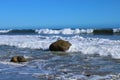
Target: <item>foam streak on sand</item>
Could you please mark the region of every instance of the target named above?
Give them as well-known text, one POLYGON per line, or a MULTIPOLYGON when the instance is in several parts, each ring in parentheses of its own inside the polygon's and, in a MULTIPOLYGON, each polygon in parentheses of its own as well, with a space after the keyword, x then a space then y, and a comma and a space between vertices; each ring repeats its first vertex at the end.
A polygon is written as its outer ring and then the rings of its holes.
POLYGON ((61 39, 69 41, 72 45, 68 51, 69 52, 82 52, 84 54, 98 54, 102 56, 111 56, 111 57, 116 59, 120 59, 120 41, 118 40, 113 40, 98 38, 84 38, 80 36, 65 37, 59 36, 47 36, 31 35, 8 35, 10 36, 6 35, 1 35, 0 38, 0 45, 4 45, 15 46, 20 48, 24 48, 39 49, 47 50, 49 47, 49 46, 51 43, 57 41, 55 40, 61 39))

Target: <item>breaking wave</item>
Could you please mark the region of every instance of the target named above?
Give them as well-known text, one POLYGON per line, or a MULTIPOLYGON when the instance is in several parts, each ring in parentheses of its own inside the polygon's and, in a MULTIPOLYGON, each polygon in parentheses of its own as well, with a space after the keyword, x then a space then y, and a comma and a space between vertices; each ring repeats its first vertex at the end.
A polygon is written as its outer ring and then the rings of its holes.
POLYGON ((77 34, 88 33, 92 33, 93 31, 93 29, 75 29, 65 28, 67 29, 56 30, 48 29, 43 29, 37 30, 35 31, 39 34, 77 34))
POLYGON ((16 36, 8 35, 1 35, 0 38, 0 45, 4 45, 15 46, 21 48, 25 48, 38 49, 47 50, 49 49, 49 45, 59 39, 61 39, 69 41, 72 45, 68 51, 66 52, 80 52, 84 54, 97 54, 101 56, 111 56, 111 57, 116 59, 120 59, 120 40, 113 40, 98 38, 85 38, 78 35, 70 37, 56 36, 48 36, 32 35, 14 35, 16 36))
POLYGON ((111 31, 111 33, 116 34, 120 34, 120 28, 111 29, 80 29, 78 28, 74 29, 68 28, 64 28, 66 29, 35 29, 37 30, 29 29, 23 29, 20 30, 18 29, 19 30, 15 29, 11 30, 13 29, 7 30, 0 30, 0 34, 9 34, 7 35, 11 34, 15 34, 13 35, 18 34, 64 34, 62 35, 71 34, 94 34, 94 32, 95 30, 99 30, 100 31, 99 34, 107 34, 104 32, 112 30, 111 31))

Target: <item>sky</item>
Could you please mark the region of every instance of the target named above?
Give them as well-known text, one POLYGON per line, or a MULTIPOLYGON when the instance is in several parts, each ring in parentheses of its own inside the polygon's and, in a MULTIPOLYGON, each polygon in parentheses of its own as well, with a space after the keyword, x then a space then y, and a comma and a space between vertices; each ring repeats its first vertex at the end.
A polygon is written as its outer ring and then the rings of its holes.
POLYGON ((60 27, 78 26, 83 26, 88 25, 86 26, 93 25, 119 25, 120 23, 120 0, 0 0, 0 29, 5 28, 42 28, 46 27, 50 28, 54 26, 55 27, 59 26, 60 27))

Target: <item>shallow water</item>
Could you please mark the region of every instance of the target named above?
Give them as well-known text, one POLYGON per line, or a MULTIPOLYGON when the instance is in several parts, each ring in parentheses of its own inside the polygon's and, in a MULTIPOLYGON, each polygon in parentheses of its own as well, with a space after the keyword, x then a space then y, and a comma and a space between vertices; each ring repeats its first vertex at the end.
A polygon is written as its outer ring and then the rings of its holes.
POLYGON ((53 52, 40 50, 36 49, 20 48, 8 46, 2 46, 1 44, 0 49, 0 80, 39 80, 101 80, 109 80, 115 78, 115 80, 119 80, 120 66, 120 60, 118 59, 114 59, 108 56, 106 57, 100 56, 96 54, 89 54, 91 55, 80 53, 82 52, 53 52), (24 55, 28 60, 28 62, 22 63, 14 63, 10 62, 11 57, 17 55, 24 55))
MULTIPOLYGON (((118 35, 95 35, 91 34, 91 29, 86 30, 82 30, 76 29, 75 30, 67 29, 58 30, 40 29, 42 30, 37 30, 36 29, 37 33, 33 30, 32 31, 27 30, 27 32, 23 30, 17 31, 12 30, 6 32, 6 30, 1 32, 0 39, 0 80, 120 80, 120 36, 118 35), (53 52, 49 51, 49 48, 50 44, 60 39, 66 40, 68 41, 72 44, 68 51, 64 52, 53 52), (29 61, 21 63, 16 63, 10 62, 10 61, 13 56, 24 56, 29 61), (22 33, 24 32, 25 34, 22 33)), ((120 31, 120 29, 117 30, 120 31)))

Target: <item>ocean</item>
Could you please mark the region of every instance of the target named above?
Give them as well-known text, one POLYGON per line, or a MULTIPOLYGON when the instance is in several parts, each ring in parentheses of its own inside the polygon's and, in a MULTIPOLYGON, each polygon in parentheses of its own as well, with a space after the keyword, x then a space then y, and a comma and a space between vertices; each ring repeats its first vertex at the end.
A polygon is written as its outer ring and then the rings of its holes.
POLYGON ((14 29, 6 30, 0 30, 0 80, 120 80, 120 28, 110 29, 103 29, 100 31, 98 31, 94 29, 81 29, 77 28, 73 29, 69 28, 64 28, 66 29, 39 29, 33 30, 35 29, 17 30, 12 30, 14 29), (65 52, 51 52, 49 49, 50 44, 60 39, 68 41, 72 44, 70 48, 65 52), (20 63, 16 63, 10 62, 10 61, 13 56, 23 56, 29 60, 26 62, 20 63))

